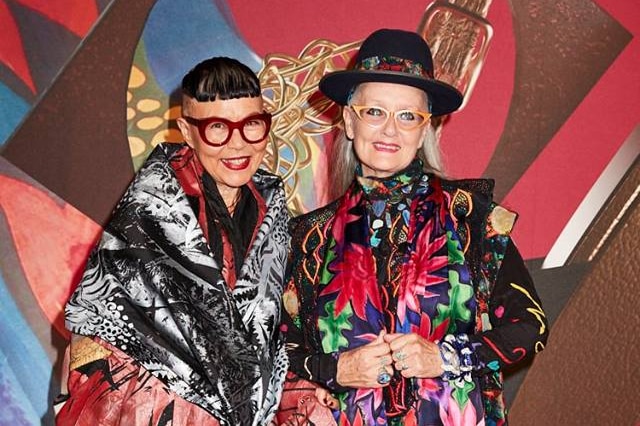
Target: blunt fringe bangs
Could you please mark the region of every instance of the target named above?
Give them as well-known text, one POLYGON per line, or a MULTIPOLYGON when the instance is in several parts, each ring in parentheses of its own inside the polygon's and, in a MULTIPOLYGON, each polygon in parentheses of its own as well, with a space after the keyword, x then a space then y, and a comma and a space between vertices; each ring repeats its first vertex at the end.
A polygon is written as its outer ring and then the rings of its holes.
POLYGON ((200 102, 262 96, 259 80, 255 73, 247 66, 235 59, 226 57, 215 57, 203 61, 198 64, 183 77, 182 84, 182 93, 200 102))

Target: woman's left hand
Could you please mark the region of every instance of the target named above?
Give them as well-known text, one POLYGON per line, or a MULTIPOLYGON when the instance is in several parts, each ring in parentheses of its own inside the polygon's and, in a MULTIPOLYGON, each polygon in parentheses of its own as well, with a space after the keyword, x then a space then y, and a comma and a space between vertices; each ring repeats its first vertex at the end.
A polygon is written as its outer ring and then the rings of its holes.
POLYGON ((427 340, 415 333, 408 334, 385 334, 384 339, 390 346, 394 363, 394 368, 407 378, 413 377, 424 378, 429 378, 438 377, 443 374, 442 361, 438 345, 427 340))

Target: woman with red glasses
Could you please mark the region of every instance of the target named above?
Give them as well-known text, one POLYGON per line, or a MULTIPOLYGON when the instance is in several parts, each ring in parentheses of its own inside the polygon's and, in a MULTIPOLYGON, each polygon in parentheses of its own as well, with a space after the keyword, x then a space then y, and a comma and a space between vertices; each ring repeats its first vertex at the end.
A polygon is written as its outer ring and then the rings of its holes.
POLYGON ((547 338, 547 323, 531 278, 509 235, 516 215, 492 201, 492 181, 477 179, 458 181, 444 179, 430 117, 452 113, 462 105, 462 96, 454 87, 434 78, 431 51, 421 36, 413 32, 383 29, 372 33, 362 44, 351 69, 329 73, 319 82, 320 91, 343 107, 344 133, 335 143, 330 181, 340 196, 329 205, 294 219, 292 225, 291 276, 283 297, 287 316, 283 325, 293 375, 284 392, 279 417, 289 425, 500 425, 506 422, 501 389, 500 371, 542 350, 547 338), (304 388, 319 387, 315 394, 304 396, 304 388))
POLYGON ((117 207, 99 243, 91 255, 84 276, 66 306, 66 325, 74 335, 70 348, 68 392, 56 419, 58 425, 190 425, 265 425, 272 418, 280 396, 287 365, 283 344, 278 338, 283 280, 289 240, 287 229, 289 218, 281 179, 258 168, 266 149, 272 117, 264 111, 258 77, 247 67, 234 59, 218 57, 201 62, 182 79, 182 117, 176 120, 186 143, 159 145, 148 158, 117 207))

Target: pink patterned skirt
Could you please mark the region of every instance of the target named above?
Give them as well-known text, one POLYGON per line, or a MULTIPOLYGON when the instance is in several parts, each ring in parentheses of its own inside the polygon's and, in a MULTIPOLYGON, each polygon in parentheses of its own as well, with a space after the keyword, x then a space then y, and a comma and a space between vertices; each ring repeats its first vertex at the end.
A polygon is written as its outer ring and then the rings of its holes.
POLYGON ((188 425, 219 426, 219 422, 210 414, 198 406, 183 399, 167 388, 165 384, 136 363, 133 359, 118 349, 99 339, 84 338, 77 344, 72 345, 71 361, 72 367, 68 380, 69 397, 60 408, 56 418, 56 425, 60 426, 75 425, 79 426, 116 425, 138 426, 161 425, 188 425))

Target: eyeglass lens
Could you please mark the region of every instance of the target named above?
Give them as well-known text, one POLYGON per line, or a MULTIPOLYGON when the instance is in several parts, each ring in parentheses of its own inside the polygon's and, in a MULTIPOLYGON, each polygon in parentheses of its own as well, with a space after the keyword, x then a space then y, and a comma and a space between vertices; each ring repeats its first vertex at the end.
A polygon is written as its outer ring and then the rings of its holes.
POLYGON ((215 144, 224 144, 230 137, 230 133, 237 127, 240 131, 241 135, 246 142, 253 143, 260 142, 266 137, 269 127, 265 119, 261 117, 249 117, 239 123, 233 123, 222 121, 211 121, 205 128, 205 136, 208 141, 215 144))
MULTIPOLYGON (((385 125, 392 113, 385 109, 380 107, 362 106, 353 106, 354 110, 360 119, 372 126, 377 127, 385 125)), ((415 111, 407 110, 394 111, 393 114, 396 124, 401 128, 407 130, 411 130, 421 126, 428 118, 415 111)))

